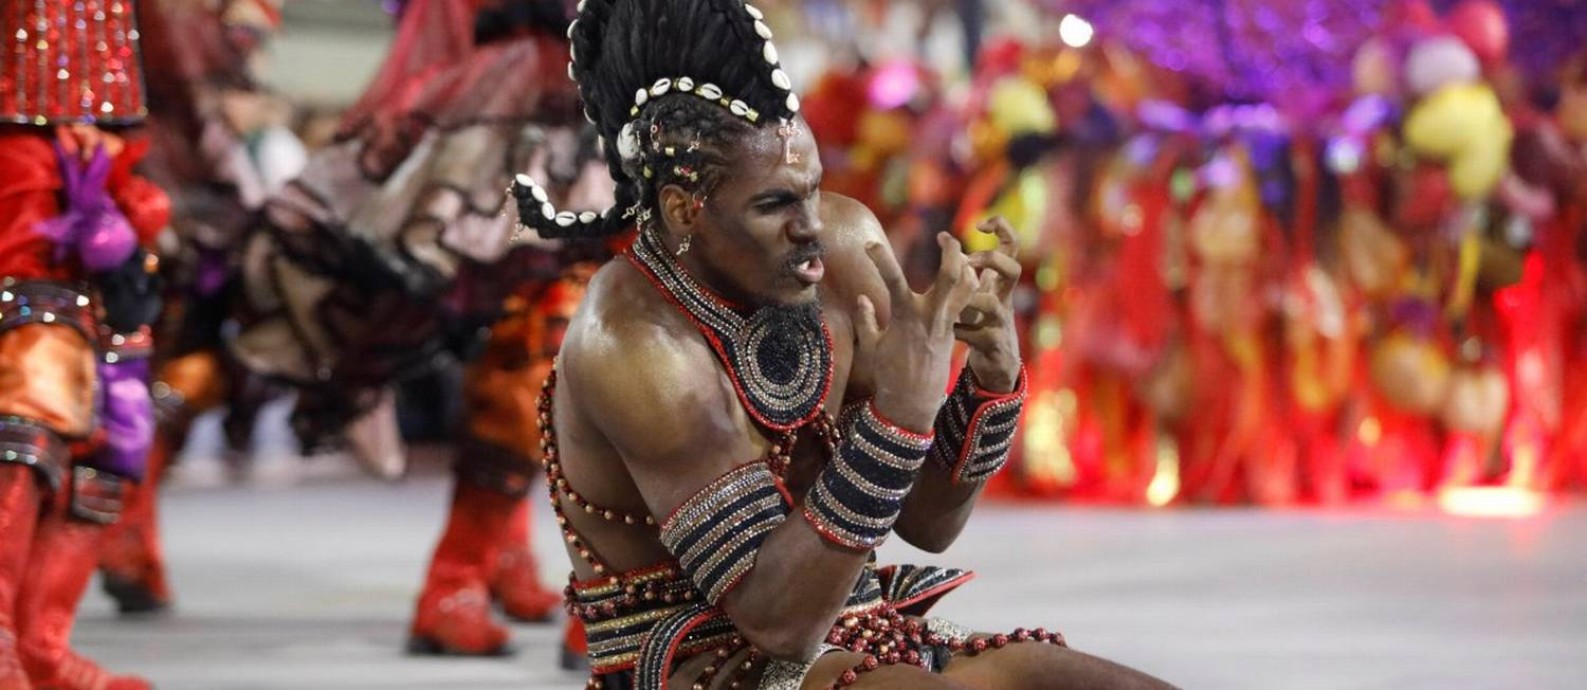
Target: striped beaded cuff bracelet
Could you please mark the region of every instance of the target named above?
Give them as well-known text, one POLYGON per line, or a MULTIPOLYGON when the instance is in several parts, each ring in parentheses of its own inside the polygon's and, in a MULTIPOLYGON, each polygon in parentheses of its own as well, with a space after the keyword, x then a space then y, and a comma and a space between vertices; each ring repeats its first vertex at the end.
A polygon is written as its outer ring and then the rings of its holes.
POLYGON ((849 422, 846 438, 830 464, 821 472, 805 500, 803 514, 819 533, 836 544, 858 550, 872 549, 882 543, 891 530, 932 442, 932 436, 914 433, 890 423, 878 414, 873 404, 866 404, 849 422))
POLYGON ((765 462, 754 462, 730 471, 700 490, 661 523, 661 540, 711 604, 717 604, 753 566, 758 550, 771 531, 785 520, 787 509, 772 473, 765 462))
POLYGON ((937 418, 935 432, 939 440, 931 453, 934 460, 947 470, 955 483, 972 483, 984 481, 999 471, 1006 463, 1027 391, 1026 373, 1022 366, 1014 390, 1007 393, 995 393, 982 390, 976 384, 969 368, 965 367, 937 418))

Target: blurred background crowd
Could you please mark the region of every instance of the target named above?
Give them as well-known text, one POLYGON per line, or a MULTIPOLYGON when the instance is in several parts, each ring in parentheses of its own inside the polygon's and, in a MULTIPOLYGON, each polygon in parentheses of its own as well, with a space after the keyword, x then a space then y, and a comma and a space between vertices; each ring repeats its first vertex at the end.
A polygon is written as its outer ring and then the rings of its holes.
MULTIPOLYGON (((981 243, 972 226, 990 213, 1006 215, 1021 232, 1026 282, 1018 297, 1032 387, 1016 468, 997 487, 1002 494, 1158 505, 1177 503, 1337 504, 1353 500, 1477 497, 1449 490, 1487 487, 1476 503, 1520 507, 1587 481, 1587 387, 1572 384, 1587 375, 1583 230, 1587 131, 1586 5, 1570 0, 1062 1, 818 0, 762 3, 785 48, 788 69, 806 90, 807 117, 820 142, 828 190, 861 199, 881 216, 899 253, 917 274, 936 264, 931 233, 947 230, 981 243)), ((266 189, 289 177, 309 152, 331 141, 339 118, 386 50, 392 17, 402 6, 306 0, 284 5, 240 1, 227 4, 227 24, 263 47, 249 56, 248 79, 202 83, 252 153, 266 189)), ((399 386, 398 415, 407 438, 443 438, 457 415, 458 367, 441 360, 399 386)))

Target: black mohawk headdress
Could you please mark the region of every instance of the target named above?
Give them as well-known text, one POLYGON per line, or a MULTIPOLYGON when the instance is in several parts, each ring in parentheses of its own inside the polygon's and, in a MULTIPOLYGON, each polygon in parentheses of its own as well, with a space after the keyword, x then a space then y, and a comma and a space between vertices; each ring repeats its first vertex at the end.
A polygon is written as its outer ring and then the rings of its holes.
POLYGON ((741 130, 791 120, 801 107, 762 12, 744 0, 583 0, 569 29, 570 51, 569 77, 578 83, 586 116, 605 142, 607 166, 617 183, 617 203, 603 212, 575 213, 556 209, 545 190, 526 175, 518 175, 509 189, 517 204, 520 225, 548 238, 596 238, 618 233, 654 204, 653 189, 666 182, 699 183, 704 170, 722 161, 712 144, 726 130, 741 130))

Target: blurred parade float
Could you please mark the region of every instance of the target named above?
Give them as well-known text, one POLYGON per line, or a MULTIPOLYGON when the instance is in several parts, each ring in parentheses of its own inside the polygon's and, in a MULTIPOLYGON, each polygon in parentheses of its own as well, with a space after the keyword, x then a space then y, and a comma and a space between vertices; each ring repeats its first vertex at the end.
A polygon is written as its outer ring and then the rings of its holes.
POLYGON ((936 264, 930 234, 953 230, 975 251, 992 240, 973 227, 992 213, 1006 216, 1019 230, 1025 283, 1017 296, 1031 385, 1018 466, 993 489, 1005 494, 1130 504, 1337 504, 1379 498, 1419 503, 1439 498, 1454 510, 1538 506, 1538 496, 1587 484, 1587 387, 1571 385, 1587 376, 1583 226, 1587 219, 1587 62, 1579 39, 1587 34, 1587 5, 1573 0, 1425 2, 1421 0, 1042 0, 1030 3, 820 2, 781 16, 826 41, 806 111, 821 144, 828 190, 861 199, 876 210, 916 278, 936 264), (975 46, 973 64, 943 60, 925 44, 888 54, 870 31, 897 30, 898 5, 914 7, 906 34, 946 17, 961 22, 962 45, 975 46))

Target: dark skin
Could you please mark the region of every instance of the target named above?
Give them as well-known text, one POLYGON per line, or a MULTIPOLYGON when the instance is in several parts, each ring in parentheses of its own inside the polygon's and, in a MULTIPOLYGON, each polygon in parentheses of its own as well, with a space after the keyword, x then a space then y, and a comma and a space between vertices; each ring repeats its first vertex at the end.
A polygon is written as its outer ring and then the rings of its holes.
MULTIPOLYGON (((690 249, 678 259, 695 278, 729 299, 753 305, 818 302, 833 339, 834 376, 826 407, 834 415, 842 402, 873 398, 879 411, 901 427, 929 432, 946 391, 955 335, 973 347, 970 365, 984 388, 1011 391, 1020 368, 1007 298, 1020 270, 1012 257, 1013 235, 1004 222, 987 227, 1007 241, 996 251, 968 257, 952 237, 940 237, 945 258, 933 286, 923 295, 910 290, 874 216, 854 200, 819 193, 821 171, 813 139, 802 125, 791 143, 799 162, 787 163, 783 140, 771 125, 738 144, 720 181, 704 200, 674 185, 660 190, 660 215, 672 250, 690 237, 690 249), (826 273, 816 286, 800 279, 791 266, 813 255, 818 241, 826 273)), ((747 462, 768 456, 771 446, 742 407, 724 370, 696 327, 629 263, 615 260, 599 271, 568 331, 559 362, 556 427, 564 471, 572 484, 592 502, 616 509, 665 517, 715 478, 747 462)), ((746 577, 719 603, 746 640, 772 658, 810 659, 836 618, 869 554, 828 542, 796 513, 769 534, 746 577)), ((943 677, 904 667, 864 674, 856 687, 1049 687, 1055 671, 1077 687, 1152 687, 1098 681, 1151 679, 1099 660, 1049 645, 1015 645, 951 664, 943 677)), ((970 513, 981 487, 952 484, 946 473, 927 463, 894 529, 906 542, 939 552, 955 541, 970 513)), ((671 559, 654 529, 607 522, 564 504, 572 526, 611 568, 622 571, 671 559)), ((802 498, 823 465, 824 451, 813 434, 803 434, 786 478, 790 493, 802 498)), ((829 654, 813 670, 805 687, 821 687, 860 660, 847 654, 829 654)), ((677 671, 679 680, 694 677, 706 660, 698 659, 677 671)), ((596 574, 575 554, 574 565, 581 580, 596 574)))

